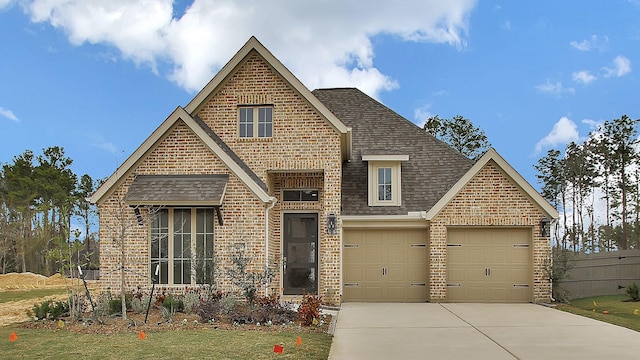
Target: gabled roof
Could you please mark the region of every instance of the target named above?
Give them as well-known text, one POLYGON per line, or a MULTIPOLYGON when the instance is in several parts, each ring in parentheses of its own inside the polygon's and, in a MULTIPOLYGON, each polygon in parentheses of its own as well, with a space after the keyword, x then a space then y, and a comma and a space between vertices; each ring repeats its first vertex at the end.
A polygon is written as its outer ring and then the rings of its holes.
POLYGON ((184 109, 194 117, 199 111, 225 82, 242 64, 252 51, 256 52, 296 91, 341 135, 341 146, 343 159, 348 159, 351 154, 351 129, 348 127, 339 119, 302 84, 280 61, 253 36, 252 36, 238 52, 233 57, 188 104, 184 109))
POLYGON ((486 166, 489 161, 493 161, 534 203, 553 220, 559 217, 558 211, 543 198, 520 174, 499 155, 495 149, 491 148, 468 170, 466 174, 457 181, 455 185, 450 188, 448 192, 426 213, 426 220, 432 220, 459 192, 474 177, 486 166))
POLYGON ((213 132, 202 121, 198 122, 187 113, 182 107, 178 107, 134 152, 98 189, 95 193, 87 199, 92 203, 99 203, 129 175, 136 167, 171 131, 176 124, 181 121, 194 132, 197 137, 226 165, 228 169, 244 183, 258 199, 265 203, 273 201, 266 191, 266 186, 253 171, 236 156, 221 139, 212 137, 213 132))
POLYGON ((473 166, 473 162, 392 110, 355 88, 316 89, 312 93, 321 101, 353 131, 353 153, 349 162, 343 163, 342 186, 342 216, 360 216, 405 215, 411 212, 419 212, 428 210, 473 166), (401 184, 402 202, 401 206, 368 207, 368 159, 400 161, 402 179, 401 184))

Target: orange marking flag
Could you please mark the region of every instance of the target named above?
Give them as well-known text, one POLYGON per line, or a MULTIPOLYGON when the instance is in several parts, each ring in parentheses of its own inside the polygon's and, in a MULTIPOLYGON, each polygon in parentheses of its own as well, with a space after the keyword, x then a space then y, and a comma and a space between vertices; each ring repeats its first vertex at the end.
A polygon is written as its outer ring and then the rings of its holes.
POLYGON ((296 341, 296 345, 299 346, 302 344, 302 340, 300 336, 298 336, 296 341))
POLYGON ((146 337, 147 336, 146 333, 141 330, 140 330, 138 334, 138 336, 140 340, 144 340, 146 337))
POLYGON ((11 342, 15 342, 18 338, 17 334, 15 332, 11 332, 10 336, 9 337, 9 341, 11 342))

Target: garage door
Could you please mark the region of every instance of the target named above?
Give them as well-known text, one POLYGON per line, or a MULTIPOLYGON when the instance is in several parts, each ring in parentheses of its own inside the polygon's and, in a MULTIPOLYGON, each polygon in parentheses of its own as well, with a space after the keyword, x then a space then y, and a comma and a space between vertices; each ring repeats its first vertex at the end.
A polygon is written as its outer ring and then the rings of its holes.
POLYGON ((343 301, 370 302, 423 302, 427 300, 428 294, 428 252, 427 233, 426 229, 398 229, 394 230, 382 229, 345 229, 343 241, 343 301))
POLYGON ((448 229, 447 256, 447 300, 454 302, 532 302, 531 247, 531 229, 526 228, 490 229, 455 229, 448 229))

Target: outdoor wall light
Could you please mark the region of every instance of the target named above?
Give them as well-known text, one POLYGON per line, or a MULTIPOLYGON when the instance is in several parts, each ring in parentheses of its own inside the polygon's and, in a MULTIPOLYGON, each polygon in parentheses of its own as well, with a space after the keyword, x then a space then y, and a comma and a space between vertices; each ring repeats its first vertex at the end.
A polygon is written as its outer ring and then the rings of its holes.
POLYGON ((540 221, 540 229, 541 235, 542 237, 546 237, 549 236, 549 232, 550 232, 548 228, 550 223, 550 220, 545 217, 543 217, 540 221))
POLYGON ((327 216, 327 233, 330 235, 335 235, 337 231, 337 219, 335 213, 329 213, 327 216))

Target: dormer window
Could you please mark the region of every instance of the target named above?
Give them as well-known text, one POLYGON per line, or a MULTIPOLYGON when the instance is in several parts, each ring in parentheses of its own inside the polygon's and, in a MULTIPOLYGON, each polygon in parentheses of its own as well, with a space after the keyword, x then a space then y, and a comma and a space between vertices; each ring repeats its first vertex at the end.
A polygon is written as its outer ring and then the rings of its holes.
POLYGON ((239 138, 268 138, 272 137, 273 127, 273 106, 243 106, 239 108, 239 138))
POLYGON ((408 155, 363 155, 362 160, 368 162, 368 202, 369 206, 401 206, 401 161, 408 161, 408 155))

